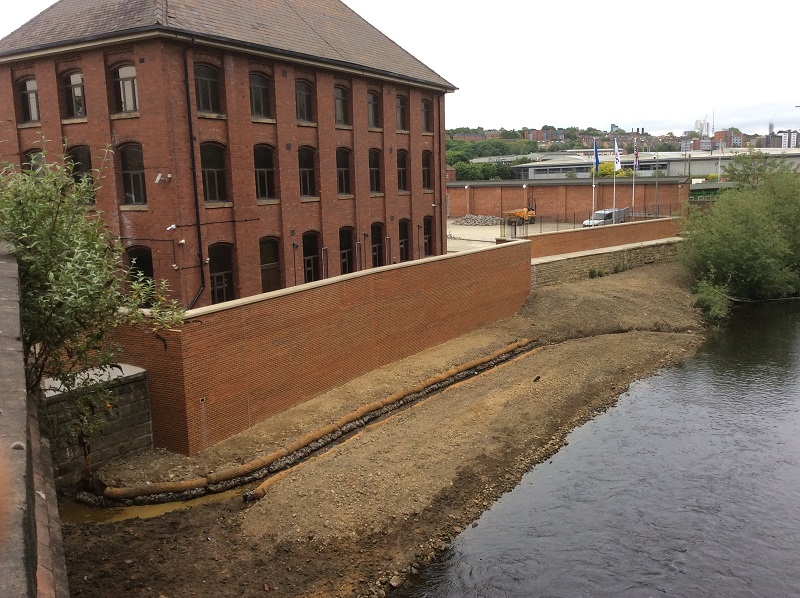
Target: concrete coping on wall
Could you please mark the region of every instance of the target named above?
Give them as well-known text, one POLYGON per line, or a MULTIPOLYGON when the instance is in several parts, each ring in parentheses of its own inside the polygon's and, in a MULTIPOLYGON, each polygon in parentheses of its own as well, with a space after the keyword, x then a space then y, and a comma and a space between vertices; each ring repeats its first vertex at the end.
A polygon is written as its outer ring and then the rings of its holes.
POLYGON ((661 239, 627 244, 569 253, 560 254, 531 259, 531 266, 544 264, 591 255, 595 255, 609 253, 617 253, 621 251, 644 248, 645 247, 656 246, 681 242, 684 239, 680 237, 671 237, 661 239))
POLYGON ((515 239, 501 245, 488 245, 483 247, 417 259, 375 268, 370 268, 352 273, 304 284, 233 300, 222 303, 189 310, 184 314, 184 320, 188 320, 205 315, 256 303, 278 297, 291 295, 317 288, 339 283, 343 281, 365 276, 369 276, 396 269, 416 267, 422 264, 445 260, 457 259, 463 255, 486 251, 493 251, 502 250, 503 246, 508 244, 531 243, 526 239, 515 239))
MULTIPOLYGON (((106 370, 91 369, 84 373, 88 377, 93 377, 99 385, 100 384, 111 381, 117 381, 136 378, 146 375, 146 370, 129 364, 116 364, 116 366, 106 370)), ((58 381, 50 378, 43 378, 43 391, 42 396, 45 401, 57 401, 63 398, 65 390, 58 381)))

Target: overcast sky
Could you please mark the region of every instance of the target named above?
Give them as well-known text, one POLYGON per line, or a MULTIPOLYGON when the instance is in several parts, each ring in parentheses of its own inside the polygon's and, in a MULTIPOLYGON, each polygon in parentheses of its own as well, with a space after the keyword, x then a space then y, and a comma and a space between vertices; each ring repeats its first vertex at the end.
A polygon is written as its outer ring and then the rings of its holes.
MULTIPOLYGON (((683 132, 705 117, 716 130, 736 126, 746 133, 766 133, 771 120, 777 130, 800 127, 800 84, 796 75, 798 48, 793 30, 800 12, 794 0, 769 1, 758 4, 720 0, 674 0, 659 3, 544 0, 507 0, 500 2, 457 0, 405 0, 401 3, 378 0, 343 0, 356 12, 459 89, 446 97, 446 127, 540 128, 544 125, 608 128, 613 123, 629 131, 641 127, 652 133, 683 132)), ((51 4, 54 0, 27 0, 19 4, 4 1, 0 38, 6 35, 51 4)))

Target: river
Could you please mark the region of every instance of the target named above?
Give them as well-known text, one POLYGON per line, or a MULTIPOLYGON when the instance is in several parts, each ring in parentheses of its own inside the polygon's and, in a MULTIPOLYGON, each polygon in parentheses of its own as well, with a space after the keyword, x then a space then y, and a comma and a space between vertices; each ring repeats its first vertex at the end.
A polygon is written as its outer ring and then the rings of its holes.
POLYGON ((569 445, 527 474, 515 490, 506 495, 454 541, 443 562, 427 568, 411 589, 402 593, 406 598, 525 597, 637 597, 660 596, 781 597, 800 596, 800 300, 757 305, 737 310, 726 328, 712 334, 701 350, 681 366, 663 370, 651 378, 634 383, 614 408, 569 434, 569 445))

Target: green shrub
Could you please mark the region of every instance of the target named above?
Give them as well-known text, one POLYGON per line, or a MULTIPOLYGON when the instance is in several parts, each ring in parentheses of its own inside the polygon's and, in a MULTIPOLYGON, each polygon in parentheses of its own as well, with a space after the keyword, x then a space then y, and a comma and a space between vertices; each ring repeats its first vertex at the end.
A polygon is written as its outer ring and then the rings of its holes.
POLYGON ((695 306, 701 309, 708 320, 714 321, 718 321, 727 317, 730 310, 731 302, 728 296, 726 287, 722 285, 716 285, 704 280, 698 282, 695 286, 696 299, 695 306))

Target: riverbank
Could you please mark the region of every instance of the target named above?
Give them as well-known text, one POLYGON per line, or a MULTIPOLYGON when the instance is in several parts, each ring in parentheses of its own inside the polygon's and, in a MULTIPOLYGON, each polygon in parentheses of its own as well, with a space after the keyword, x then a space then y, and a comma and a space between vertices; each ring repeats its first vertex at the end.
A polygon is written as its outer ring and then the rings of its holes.
POLYGON ((107 482, 129 484, 181 479, 247 461, 367 403, 524 338, 538 341, 538 349, 450 388, 365 429, 330 450, 289 471, 269 487, 264 498, 249 506, 237 498, 153 518, 103 524, 65 524, 64 531, 72 595, 99 597, 134 591, 137 596, 277 596, 383 596, 440 554, 447 542, 518 481, 526 471, 558 450, 569 430, 612 405, 630 382, 683 359, 701 343, 703 328, 684 278, 676 265, 650 266, 613 275, 535 291, 517 316, 369 374, 190 459, 158 452, 119 464, 101 473, 107 482))

